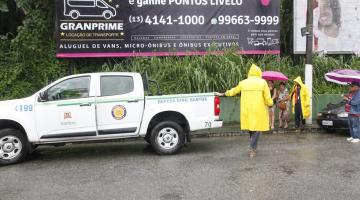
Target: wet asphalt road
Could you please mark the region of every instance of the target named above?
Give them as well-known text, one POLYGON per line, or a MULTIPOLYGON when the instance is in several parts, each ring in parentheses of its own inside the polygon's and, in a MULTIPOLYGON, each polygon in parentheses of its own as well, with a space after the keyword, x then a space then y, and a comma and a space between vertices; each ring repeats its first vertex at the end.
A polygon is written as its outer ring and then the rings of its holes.
POLYGON ((360 199, 360 144, 352 144, 345 141, 345 136, 340 134, 281 134, 277 135, 263 135, 260 139, 258 156, 252 159, 247 156, 248 136, 205 138, 197 138, 189 145, 185 147, 181 154, 173 156, 161 156, 155 155, 145 142, 137 141, 118 143, 75 145, 55 148, 51 147, 39 147, 31 158, 24 163, 0 168, 0 200, 17 199, 80 199, 172 199, 176 200, 185 199, 296 199, 360 199))

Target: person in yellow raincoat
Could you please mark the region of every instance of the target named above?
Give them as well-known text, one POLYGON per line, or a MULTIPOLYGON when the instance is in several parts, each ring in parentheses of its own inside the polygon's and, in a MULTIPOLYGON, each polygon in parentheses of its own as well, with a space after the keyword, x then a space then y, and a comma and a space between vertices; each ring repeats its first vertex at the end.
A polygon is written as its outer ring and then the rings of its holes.
POLYGON ((292 89, 290 94, 292 102, 292 111, 295 115, 295 127, 298 128, 302 125, 303 127, 305 124, 305 119, 309 118, 311 113, 310 108, 310 98, 307 86, 303 84, 303 83, 300 76, 294 80, 295 83, 292 89))
POLYGON ((235 87, 229 90, 224 94, 220 95, 230 96, 234 96, 241 93, 240 108, 240 116, 241 130, 245 130, 249 131, 250 135, 251 142, 250 147, 250 157, 256 156, 257 143, 261 132, 265 131, 269 131, 269 107, 273 105, 273 101, 271 97, 269 88, 267 82, 260 77, 262 77, 262 73, 261 69, 257 66, 253 64, 250 68, 248 75, 248 78, 242 81, 235 87))

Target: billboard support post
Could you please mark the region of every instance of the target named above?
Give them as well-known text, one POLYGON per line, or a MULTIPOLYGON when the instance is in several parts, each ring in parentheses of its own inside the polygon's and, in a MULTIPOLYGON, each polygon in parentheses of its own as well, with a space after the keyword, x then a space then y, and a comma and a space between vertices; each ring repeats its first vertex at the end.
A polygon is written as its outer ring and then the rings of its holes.
POLYGON ((310 116, 306 121, 306 123, 311 125, 312 123, 312 100, 313 94, 312 90, 313 86, 313 69, 312 60, 313 40, 313 0, 307 0, 307 17, 306 24, 307 22, 306 42, 306 55, 305 76, 305 84, 308 88, 309 89, 310 101, 310 112, 311 112, 310 116))

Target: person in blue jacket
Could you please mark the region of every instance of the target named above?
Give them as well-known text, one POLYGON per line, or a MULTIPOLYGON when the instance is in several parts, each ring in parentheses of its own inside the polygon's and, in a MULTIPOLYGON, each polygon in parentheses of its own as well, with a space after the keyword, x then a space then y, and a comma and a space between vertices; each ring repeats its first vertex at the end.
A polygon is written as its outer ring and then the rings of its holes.
POLYGON ((348 116, 350 132, 353 134, 353 138, 351 141, 352 143, 356 143, 360 142, 360 82, 352 82, 350 86, 350 91, 353 94, 351 99, 349 102, 350 107, 350 111, 348 116))

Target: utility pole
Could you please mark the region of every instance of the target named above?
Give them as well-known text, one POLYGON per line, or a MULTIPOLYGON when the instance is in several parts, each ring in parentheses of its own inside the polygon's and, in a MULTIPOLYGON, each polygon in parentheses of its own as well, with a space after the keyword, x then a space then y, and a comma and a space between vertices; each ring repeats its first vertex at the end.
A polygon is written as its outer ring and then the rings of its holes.
POLYGON ((313 86, 313 68, 312 61, 313 41, 313 0, 307 0, 307 17, 306 24, 307 22, 306 29, 307 29, 306 34, 306 53, 305 74, 305 84, 308 88, 309 89, 310 101, 310 114, 311 112, 309 119, 307 119, 306 123, 311 125, 312 123, 312 104, 313 94, 312 90, 313 86))

